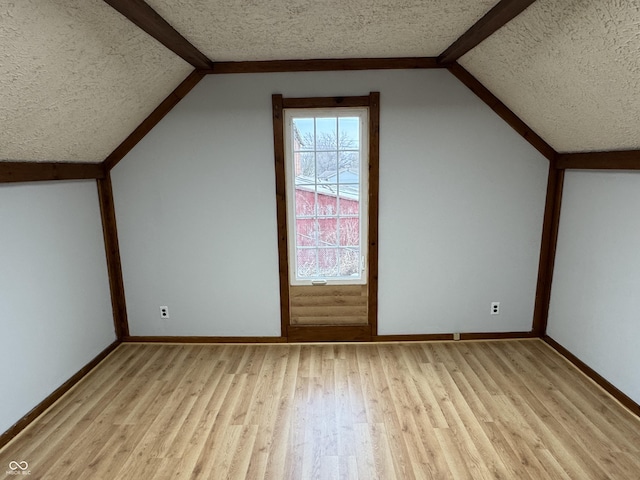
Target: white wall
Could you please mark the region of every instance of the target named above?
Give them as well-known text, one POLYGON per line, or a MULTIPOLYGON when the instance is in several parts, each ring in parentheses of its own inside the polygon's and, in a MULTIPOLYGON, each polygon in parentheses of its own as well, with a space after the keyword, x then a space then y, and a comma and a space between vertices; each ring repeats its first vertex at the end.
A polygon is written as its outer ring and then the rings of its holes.
POLYGON ((424 76, 416 75, 407 83, 393 83, 393 88, 382 92, 382 108, 380 178, 379 334, 531 331, 548 170, 548 161, 517 134, 471 92, 447 72, 427 72, 424 76), (490 316, 491 301, 501 302, 501 315, 490 316))
POLYGON ((362 95, 372 91, 381 91, 380 283, 379 330, 381 334, 468 331, 529 331, 531 327, 548 162, 445 70, 387 71, 222 75, 206 77, 112 172, 130 327, 133 335, 280 335, 279 298, 271 102, 272 93, 294 96, 362 95), (503 302, 501 316, 489 316, 489 303, 495 300, 503 302), (158 307, 168 304, 172 319, 160 321, 158 307))
POLYGON ((0 353, 0 432, 4 432, 115 340, 96 181, 0 185, 0 337, 2 341, 0 353))
POLYGON ((568 171, 565 176, 560 225, 547 334, 571 352, 635 401, 640 403, 640 351, 637 346, 640 330, 640 173, 568 171))

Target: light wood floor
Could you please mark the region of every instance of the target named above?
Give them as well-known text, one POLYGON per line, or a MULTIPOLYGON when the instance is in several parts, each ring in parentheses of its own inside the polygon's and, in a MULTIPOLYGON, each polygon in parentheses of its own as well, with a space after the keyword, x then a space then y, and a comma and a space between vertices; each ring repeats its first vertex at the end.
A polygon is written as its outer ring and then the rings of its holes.
POLYGON ((11 461, 28 461, 32 478, 67 479, 162 479, 166 478, 241 479, 475 479, 640 479, 640 421, 539 340, 389 344, 257 345, 185 345, 123 344, 101 365, 0 452, 0 475, 11 461))

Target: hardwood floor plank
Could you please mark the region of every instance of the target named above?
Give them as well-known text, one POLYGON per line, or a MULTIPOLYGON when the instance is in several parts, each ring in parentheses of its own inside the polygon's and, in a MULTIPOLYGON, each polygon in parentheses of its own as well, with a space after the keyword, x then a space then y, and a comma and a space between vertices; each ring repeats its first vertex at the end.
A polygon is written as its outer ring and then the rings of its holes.
MULTIPOLYGON (((566 368, 568 362, 564 357, 557 355, 555 351, 545 343, 528 345, 529 349, 541 354, 547 361, 543 364, 545 373, 557 385, 560 391, 575 390, 575 396, 580 399, 584 410, 591 411, 594 407, 602 414, 591 418, 593 422, 598 422, 604 430, 613 434, 618 432, 626 438, 633 438, 632 442, 627 442, 627 447, 632 447, 635 452, 640 452, 640 429, 637 423, 629 422, 626 408, 617 408, 617 402, 612 403, 610 395, 599 386, 595 388, 596 384, 575 368, 566 368)), ((618 445, 624 444, 621 441, 618 445)))
MULTIPOLYGON (((169 417, 166 437, 163 443, 163 447, 158 450, 158 456, 171 459, 180 459, 187 450, 191 451, 198 448, 198 437, 193 439, 201 425, 202 419, 207 419, 206 410, 215 392, 223 390, 224 362, 213 358, 207 358, 208 366, 202 368, 204 381, 192 390, 189 396, 196 398, 192 404, 183 398, 182 403, 188 403, 192 406, 185 414, 179 415, 180 407, 169 417), (171 425, 180 425, 179 429, 171 428, 171 425)), ((187 411, 183 408, 182 412, 187 411)))
POLYGON ((429 386, 424 390, 430 393, 430 401, 434 399, 444 419, 444 424, 435 428, 451 428, 462 423, 462 422, 451 400, 451 396, 442 383, 440 376, 443 366, 441 363, 429 363, 421 365, 424 382, 429 386))
POLYGON ((369 428, 369 424, 365 423, 359 423, 355 425, 356 457, 357 468, 358 474, 358 478, 363 479, 381 479, 377 471, 373 444, 369 428))
POLYGON ((366 403, 362 381, 359 369, 358 358, 356 349, 351 349, 347 354, 347 368, 348 370, 347 377, 349 401, 352 423, 366 423, 367 419, 367 414, 366 403))
POLYGON ((508 471, 499 456, 495 454, 495 450, 481 426, 477 416, 475 415, 471 405, 460 390, 451 375, 458 372, 456 369, 453 373, 443 369, 441 376, 445 389, 450 392, 452 402, 462 423, 456 426, 453 430, 459 444, 466 446, 462 452, 471 473, 477 478, 508 478, 508 471))
MULTIPOLYGON (((104 443, 101 449, 90 462, 85 465, 85 469, 81 472, 77 478, 117 478, 116 475, 135 446, 147 431, 139 426, 129 425, 124 425, 115 428, 115 434, 104 443)), ((52 475, 51 478, 59 478, 52 475)))
POLYGON ((320 480, 336 480, 339 476, 339 456, 324 456, 322 464, 320 468, 320 480))
MULTIPOLYGON (((39 463, 39 469, 56 471, 66 469, 69 465, 68 455, 70 450, 70 444, 73 445, 75 441, 79 441, 87 436, 94 426, 99 423, 98 417, 104 414, 105 409, 110 405, 117 393, 117 387, 133 375, 132 367, 113 385, 108 389, 103 389, 93 396, 85 396, 86 400, 79 403, 79 407, 68 420, 60 424, 49 434, 44 433, 42 442, 38 448, 37 452, 42 459, 39 463)), ((142 366, 148 362, 148 357, 143 357, 140 362, 135 362, 135 366, 142 366)))
POLYGON ((640 469, 640 420, 539 339, 520 340, 414 343, 400 344, 208 345, 123 344, 30 426, 0 450, 0 466, 13 461, 28 461, 33 478, 162 479, 256 478, 273 479, 523 479, 596 479, 637 480, 640 469))
MULTIPOLYGON (((411 377, 412 388, 417 394, 417 402, 414 408, 417 408, 419 414, 426 414, 429 420, 430 425, 434 428, 447 428, 448 426, 446 419, 435 396, 430 383, 424 376, 424 373, 421 367, 423 363, 427 363, 427 359, 420 344, 414 346, 416 347, 409 350, 416 355, 411 357, 416 359, 423 358, 421 362, 406 361, 411 377)), ((405 360, 407 359, 406 353, 404 354, 405 360)))
MULTIPOLYGON (((422 471, 422 467, 427 465, 421 464, 420 459, 426 460, 430 458, 426 453, 423 444, 428 438, 433 436, 433 430, 422 429, 422 433, 417 429, 415 415, 419 417, 425 414, 421 400, 414 387, 411 377, 403 375, 398 368, 401 363, 401 356, 396 348, 381 348, 381 354, 385 373, 390 387, 389 391, 392 397, 392 404, 398 420, 399 430, 402 434, 406 452, 411 462, 419 466, 418 470, 422 471)), ((420 478, 424 476, 415 471, 417 477, 420 478)), ((436 459, 431 456, 431 460, 436 459)))
POLYGON ((338 457, 338 475, 336 478, 339 480, 358 480, 357 460, 355 456, 348 456, 342 455, 338 457))
MULTIPOLYGON (((611 453, 619 448, 626 449, 623 439, 615 431, 605 434, 605 430, 609 430, 607 422, 602 422, 600 417, 590 417, 589 412, 589 402, 575 390, 566 389, 568 384, 563 381, 559 383, 559 389, 551 389, 550 374, 544 375, 539 372, 544 371, 542 367, 535 374, 528 377, 533 381, 540 383, 540 390, 546 388, 550 393, 551 404, 550 413, 561 417, 568 428, 576 438, 581 439, 583 447, 589 449, 596 447, 594 451, 601 452, 601 463, 608 464, 611 460, 611 453), (612 433, 620 440, 613 445, 620 445, 612 447, 611 437, 612 433), (584 442, 588 439, 589 446, 584 442)), ((524 357, 520 357, 517 351, 511 351, 514 366, 519 361, 524 361, 524 357)), ((511 352, 509 349, 505 349, 505 353, 511 352)), ((527 367, 520 367, 521 372, 527 367)))
POLYGON ((234 453, 233 454, 229 468, 228 478, 243 480, 247 478, 247 473, 251 459, 251 456, 246 454, 246 452, 251 452, 256 441, 259 425, 244 425, 234 453))
POLYGON ((492 421, 480 423, 482 427, 494 448, 496 453, 503 461, 509 471, 509 475, 505 478, 516 478, 520 480, 537 480, 532 476, 532 472, 528 471, 526 467, 528 462, 523 456, 521 451, 513 446, 512 442, 508 440, 502 428, 492 421))
POLYGON ((301 352, 309 346, 292 345, 283 347, 288 350, 287 364, 279 396, 275 418, 275 423, 262 431, 256 444, 259 452, 264 451, 268 453, 265 469, 265 476, 255 478, 271 478, 275 479, 294 478, 285 476, 285 470, 292 471, 292 465, 300 462, 294 462, 292 457, 295 453, 295 448, 291 448, 295 441, 294 421, 299 411, 300 405, 297 395, 305 390, 305 380, 300 375, 301 361, 301 352))
POLYGON ((128 367, 127 362, 135 363, 136 352, 132 352, 128 355, 117 355, 110 360, 98 378, 93 378, 93 371, 63 396, 64 402, 60 401, 55 403, 35 422, 31 424, 17 437, 10 442, 16 450, 21 452, 25 457, 30 456, 35 451, 41 452, 55 448, 60 435, 64 435, 70 423, 70 418, 74 418, 78 412, 85 411, 101 398, 100 395, 91 395, 90 389, 81 389, 80 385, 92 378, 96 392, 110 391, 116 382, 121 381, 122 373, 128 367), (105 386, 104 391, 100 386, 105 386))
POLYGON ((205 448, 211 448, 210 444, 207 443, 211 430, 215 428, 219 412, 229 390, 233 379, 232 375, 222 373, 214 391, 211 396, 196 427, 192 431, 190 436, 185 432, 184 437, 177 436, 170 448, 168 455, 172 458, 180 461, 178 470, 176 473, 176 478, 190 479, 197 473, 202 470, 202 462, 201 458, 206 455, 204 452, 205 448))
MULTIPOLYGON (((584 472, 593 472, 596 478, 625 478, 624 474, 619 470, 618 466, 612 459, 612 445, 610 439, 601 432, 586 415, 582 414, 572 401, 561 392, 555 389, 549 389, 547 396, 544 400, 546 410, 552 418, 547 417, 546 426, 552 430, 554 435, 559 437, 563 446, 571 445, 572 454, 579 464, 584 472)), ((528 405, 535 405, 536 401, 528 400, 528 405)), ((540 418, 540 407, 534 416, 540 418)))
POLYGON ((436 437, 440 445, 440 451, 448 466, 448 469, 452 477, 457 480, 475 480, 471 473, 468 469, 456 440, 452 432, 451 428, 437 428, 435 431, 436 437))
MULTIPOLYGON (((520 400, 515 397, 505 395, 495 396, 495 402, 502 411, 502 415, 497 416, 496 424, 511 447, 518 456, 520 463, 526 466, 527 473, 534 479, 540 478, 554 480, 540 462, 538 454, 548 449, 559 455, 564 454, 561 444, 557 442, 557 438, 541 423, 532 422, 525 410, 527 407, 519 407, 513 400, 520 400)), ((573 474, 572 478, 584 478, 584 474, 579 467, 572 465, 567 470, 573 474)))
MULTIPOLYGON (((494 415, 496 422, 503 430, 512 447, 518 451, 522 462, 528 466, 528 471, 532 473, 534 478, 559 478, 564 475, 564 471, 551 471, 542 464, 540 452, 550 451, 556 456, 560 457, 568 455, 563 443, 557 437, 558 433, 555 429, 555 420, 549 411, 546 403, 537 402, 536 396, 529 388, 533 374, 533 370, 528 371, 527 377, 516 376, 499 355, 483 346, 481 355, 485 355, 485 361, 493 360, 501 367, 494 372, 497 384, 501 385, 502 394, 494 396, 493 406, 497 408, 494 415), (511 380, 512 384, 507 383, 511 380)), ((584 478, 585 474, 580 465, 574 462, 564 463, 567 471, 571 473, 571 478, 584 478)), ((549 386, 545 385, 539 393, 545 396, 549 394, 549 386)))

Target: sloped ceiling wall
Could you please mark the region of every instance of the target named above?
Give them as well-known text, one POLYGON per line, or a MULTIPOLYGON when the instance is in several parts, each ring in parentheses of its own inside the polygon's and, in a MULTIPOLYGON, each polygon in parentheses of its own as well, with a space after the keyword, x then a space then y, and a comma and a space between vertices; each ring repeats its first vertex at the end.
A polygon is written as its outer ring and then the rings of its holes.
POLYGON ((538 0, 520 15, 461 59, 460 63, 477 78, 553 147, 560 152, 590 151, 640 148, 640 2, 627 0, 538 0))
MULTIPOLYGON (((59 161, 102 162, 190 72, 193 68, 100 0, 22 0, 0 4, 0 161, 59 161)), ((640 0, 537 0, 525 11, 459 60, 463 65, 558 152, 640 149, 640 0)), ((252 0, 148 0, 148 4, 213 61, 364 57, 437 56, 496 4, 498 0, 401 0, 391 3, 385 0, 275 0, 269 3, 252 0)))
POLYGON ((428 1, 410 0, 293 0, 286 1, 226 0, 213 2, 208 0, 148 0, 147 3, 213 61, 223 61, 326 58, 425 56, 437 56, 496 4, 498 0, 432 0, 428 1))
POLYGON ((190 72, 192 67, 131 23, 100 0, 58 0, 54 1, 21 0, 13 2, 4 2, 0 8, 0 160, 39 161, 103 161, 190 72))

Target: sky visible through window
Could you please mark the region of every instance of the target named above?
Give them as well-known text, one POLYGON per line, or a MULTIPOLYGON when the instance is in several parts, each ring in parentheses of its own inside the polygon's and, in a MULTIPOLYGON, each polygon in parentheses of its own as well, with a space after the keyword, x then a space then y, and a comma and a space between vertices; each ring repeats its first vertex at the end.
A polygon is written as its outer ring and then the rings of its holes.
POLYGON ((346 194, 348 189, 357 197, 359 193, 358 187, 360 171, 360 117, 339 116, 327 117, 298 117, 293 119, 293 150, 295 158, 295 168, 296 184, 311 183, 322 183, 339 184, 343 186, 342 193, 346 194))
MULTIPOLYGON (((359 117, 341 117, 339 120, 339 129, 356 142, 359 141, 359 117)), ((313 135, 314 129, 314 118, 294 118, 294 123, 300 134, 304 137, 308 135, 313 135)), ((317 118, 317 132, 330 134, 331 132, 335 132, 335 123, 336 117, 332 118, 317 118)))

